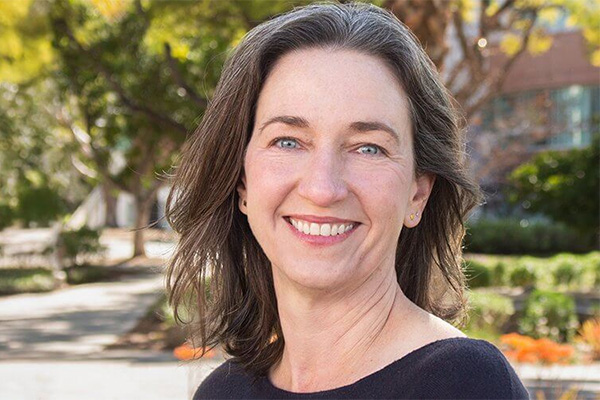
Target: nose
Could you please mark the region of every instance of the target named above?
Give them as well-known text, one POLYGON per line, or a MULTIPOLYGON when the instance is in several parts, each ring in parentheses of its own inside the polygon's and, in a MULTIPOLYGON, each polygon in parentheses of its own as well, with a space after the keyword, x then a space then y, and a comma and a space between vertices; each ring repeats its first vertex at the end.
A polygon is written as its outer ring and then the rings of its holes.
POLYGON ((313 152, 302 174, 298 189, 299 195, 316 205, 322 207, 327 207, 336 203, 344 199, 348 193, 348 189, 344 177, 344 166, 340 156, 331 151, 313 152))

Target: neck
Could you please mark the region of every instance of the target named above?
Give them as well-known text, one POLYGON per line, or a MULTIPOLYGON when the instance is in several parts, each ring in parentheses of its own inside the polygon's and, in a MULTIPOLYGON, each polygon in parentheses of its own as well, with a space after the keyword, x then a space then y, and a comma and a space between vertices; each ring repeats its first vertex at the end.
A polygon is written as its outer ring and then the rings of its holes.
POLYGON ((270 378, 275 386, 294 392, 310 392, 329 389, 346 385, 380 369, 394 360, 393 351, 385 351, 387 346, 395 341, 390 339, 398 336, 398 327, 402 325, 416 306, 405 297, 397 283, 394 268, 383 274, 375 274, 360 286, 351 291, 339 291, 335 293, 309 295, 305 292, 291 290, 287 286, 284 291, 275 279, 280 320, 285 340, 285 347, 281 361, 272 368, 270 378), (381 354, 390 354, 391 358, 381 357, 381 354))

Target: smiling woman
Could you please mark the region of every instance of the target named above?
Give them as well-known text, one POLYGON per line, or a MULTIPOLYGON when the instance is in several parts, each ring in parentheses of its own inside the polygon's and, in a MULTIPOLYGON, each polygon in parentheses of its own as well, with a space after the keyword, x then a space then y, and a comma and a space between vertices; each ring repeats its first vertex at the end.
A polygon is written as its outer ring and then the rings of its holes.
POLYGON ((468 338, 450 323, 459 324, 464 314, 464 278, 461 268, 461 243, 466 215, 480 200, 479 189, 468 174, 458 115, 432 64, 412 34, 391 14, 374 6, 359 4, 310 5, 278 17, 250 31, 227 62, 214 97, 198 129, 187 142, 167 206, 168 219, 181 238, 168 270, 168 291, 176 311, 191 290, 199 316, 195 332, 203 347, 221 346, 232 357, 209 376, 196 391, 195 398, 357 398, 524 398, 528 394, 503 355, 490 343, 468 338), (204 291, 204 283, 210 275, 210 292, 204 291))

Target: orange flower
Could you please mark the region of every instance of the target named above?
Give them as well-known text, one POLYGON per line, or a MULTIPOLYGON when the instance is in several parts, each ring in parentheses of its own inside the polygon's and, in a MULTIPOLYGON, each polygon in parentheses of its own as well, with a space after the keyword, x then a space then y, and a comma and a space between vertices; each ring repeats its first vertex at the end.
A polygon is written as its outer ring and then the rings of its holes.
POLYGON ((215 350, 211 349, 201 348, 196 348, 192 347, 187 343, 185 343, 180 346, 176 347, 173 352, 175 357, 180 360, 192 360, 202 358, 213 358, 215 355, 215 350))
POLYGON ((600 360, 600 318, 596 318, 590 319, 584 322, 578 333, 578 335, 575 339, 575 341, 588 345, 591 349, 593 359, 600 360))
POLYGON ((570 361, 573 355, 574 351, 573 347, 569 345, 561 345, 547 338, 543 338, 536 340, 530 337, 514 333, 503 335, 500 339, 505 348, 504 353, 507 357, 518 362, 529 363, 533 363, 540 362, 545 364, 566 363, 570 361))

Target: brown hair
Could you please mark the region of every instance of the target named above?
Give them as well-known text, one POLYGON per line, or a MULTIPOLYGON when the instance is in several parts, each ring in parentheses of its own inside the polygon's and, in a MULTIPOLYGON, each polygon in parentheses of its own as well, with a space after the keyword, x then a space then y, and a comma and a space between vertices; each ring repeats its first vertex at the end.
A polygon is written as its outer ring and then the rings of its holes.
POLYGON ((180 240, 167 272, 167 289, 178 320, 180 306, 191 300, 199 319, 192 325, 203 346, 211 347, 219 345, 250 371, 263 375, 281 358, 284 342, 280 325, 270 263, 250 230, 246 216, 239 211, 236 187, 241 177, 245 149, 252 131, 256 103, 263 84, 274 63, 283 55, 293 50, 313 47, 354 50, 375 56, 386 63, 396 75, 410 101, 416 173, 430 172, 437 176, 420 223, 415 228, 402 230, 397 246, 396 267, 398 282, 405 295, 418 306, 444 319, 456 321, 463 316, 465 305, 463 293, 465 281, 461 266, 461 245, 467 213, 481 200, 479 188, 468 173, 460 118, 432 63, 412 33, 389 12, 372 5, 353 3, 349 4, 316 4, 296 9, 259 25, 247 34, 226 63, 214 95, 197 130, 186 142, 167 204, 167 217, 174 230, 180 234, 180 240))

